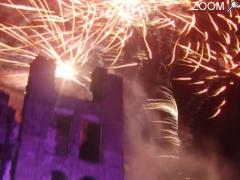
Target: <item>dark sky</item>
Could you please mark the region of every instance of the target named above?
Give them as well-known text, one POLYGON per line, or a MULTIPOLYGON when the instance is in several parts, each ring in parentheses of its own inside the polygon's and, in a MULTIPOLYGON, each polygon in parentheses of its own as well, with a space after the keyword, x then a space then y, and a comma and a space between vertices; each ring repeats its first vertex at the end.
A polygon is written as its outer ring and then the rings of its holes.
POLYGON ((202 158, 207 158, 211 159, 212 156, 217 156, 217 166, 216 168, 223 180, 228 179, 236 180, 240 178, 239 170, 240 162, 240 146, 239 142, 240 132, 240 107, 239 103, 240 99, 240 84, 238 83, 228 90, 226 97, 227 103, 218 117, 211 119, 209 119, 217 105, 217 99, 210 98, 206 95, 198 96, 192 94, 196 91, 192 86, 184 85, 180 82, 173 81, 174 94, 177 101, 180 113, 180 130, 183 142, 187 152, 202 158), (191 134, 192 138, 187 138, 188 134, 187 133, 191 134), (191 132, 187 132, 188 129, 191 132))

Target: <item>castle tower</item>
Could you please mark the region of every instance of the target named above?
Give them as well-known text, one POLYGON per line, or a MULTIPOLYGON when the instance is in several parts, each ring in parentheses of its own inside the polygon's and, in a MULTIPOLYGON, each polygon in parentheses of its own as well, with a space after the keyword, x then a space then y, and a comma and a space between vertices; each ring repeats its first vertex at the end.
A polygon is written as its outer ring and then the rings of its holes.
POLYGON ((40 56, 38 56, 32 64, 30 69, 28 82, 27 89, 27 95, 29 95, 40 96, 38 97, 44 99, 44 97, 47 98, 52 96, 54 92, 55 72, 56 67, 54 62, 46 60, 44 57, 40 56))
POLYGON ((103 152, 103 161, 106 167, 106 175, 104 180, 124 180, 123 165, 123 83, 121 78, 115 75, 107 74, 106 70, 101 68, 97 68, 92 76, 92 80, 91 89, 93 93, 93 100, 101 109, 101 115, 103 119, 102 124, 103 122, 103 132, 102 136, 103 136, 102 142, 103 152))
POLYGON ((93 101, 85 101, 65 96, 58 95, 54 90, 54 78, 55 68, 50 61, 46 61, 40 58, 34 61, 30 69, 29 81, 25 98, 20 143, 14 171, 14 180, 100 180, 124 180, 123 159, 123 116, 122 79, 114 75, 109 74, 103 69, 96 69, 92 76, 92 81, 91 88, 93 95, 93 101))
POLYGON ((12 157, 13 159, 13 151, 15 140, 13 137, 14 125, 16 125, 15 118, 15 110, 8 106, 9 101, 9 97, 10 96, 5 93, 0 91, 0 180, 4 179, 5 180, 4 178, 10 178, 10 174, 9 169, 11 162, 12 157))

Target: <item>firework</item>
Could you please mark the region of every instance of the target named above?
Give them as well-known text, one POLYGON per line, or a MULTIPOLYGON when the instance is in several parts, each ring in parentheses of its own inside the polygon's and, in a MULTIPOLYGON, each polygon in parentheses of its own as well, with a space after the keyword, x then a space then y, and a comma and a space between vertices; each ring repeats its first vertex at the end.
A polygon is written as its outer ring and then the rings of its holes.
POLYGON ((141 32, 148 55, 151 60, 152 53, 151 48, 147 40, 148 27, 156 30, 163 28, 173 29, 179 33, 182 33, 191 29, 194 18, 177 12, 174 6, 181 4, 188 5, 189 1, 177 0, 158 0, 144 1, 136 0, 132 1, 118 0, 101 1, 67 0, 50 1, 42 0, 24 0, 21 4, 17 4, 10 0, 5 3, 0 3, 0 6, 15 14, 17 13, 13 20, 0 24, 0 31, 7 39, 0 43, 0 53, 1 57, 0 62, 24 69, 26 74, 28 66, 35 58, 39 53, 50 60, 56 61, 57 67, 57 76, 64 76, 64 78, 73 80, 79 83, 79 77, 84 81, 89 81, 89 75, 95 66, 104 66, 108 68, 115 69, 130 66, 137 66, 138 63, 129 63, 122 64, 120 60, 127 40, 133 36, 135 31, 141 32), (180 21, 179 28, 175 29, 178 21, 180 21), (64 71, 69 73, 60 73, 64 71))
POLYGON ((158 99, 148 99, 147 105, 146 108, 152 110, 161 111, 167 113, 167 117, 162 119, 165 119, 163 120, 156 120, 151 122, 155 124, 155 126, 160 126, 161 128, 160 127, 161 134, 157 139, 161 140, 165 139, 166 141, 171 143, 172 145, 176 147, 180 146, 180 142, 178 134, 178 110, 176 102, 171 92, 172 91, 167 88, 162 86, 158 89, 158 92, 162 94, 162 98, 158 99))
MULTIPOLYGON (((2 41, 0 44, 0 51, 1 57, 0 62, 19 69, 24 69, 25 73, 21 72, 15 72, 9 76, 21 75, 21 77, 26 76, 29 65, 39 53, 47 58, 56 62, 57 66, 56 76, 73 80, 81 84, 79 81, 89 82, 89 75, 95 66, 104 66, 111 69, 116 69, 131 66, 139 66, 138 62, 122 63, 121 59, 122 57, 124 48, 128 40, 138 31, 142 36, 149 59, 152 57, 152 48, 147 39, 150 28, 155 32, 162 28, 168 29, 172 32, 176 33, 180 35, 175 44, 173 51, 173 57, 170 64, 176 61, 176 59, 181 59, 180 63, 186 67, 192 68, 192 73, 197 73, 200 71, 204 71, 199 78, 180 78, 180 80, 184 80, 188 79, 190 84, 195 85, 202 88, 196 94, 203 94, 207 93, 213 97, 223 95, 228 88, 234 84, 232 77, 240 77, 239 64, 235 57, 239 54, 240 44, 238 36, 238 30, 239 16, 238 11, 231 12, 228 16, 218 13, 213 14, 206 12, 204 17, 208 17, 208 24, 213 28, 209 28, 199 23, 199 17, 196 13, 182 12, 176 11, 176 5, 181 4, 190 7, 190 1, 176 0, 136 0, 132 1, 120 0, 95 1, 71 0, 60 0, 51 2, 44 0, 29 0, 25 1, 20 5, 9 0, 7 3, 1 3, 0 5, 10 11, 14 11, 18 12, 14 21, 0 24, 0 32, 7 36, 7 42, 10 38, 10 43, 2 41), (176 53, 179 49, 185 54, 182 58, 176 53)), ((218 107, 214 116, 220 113, 224 99, 218 107)), ((26 83, 26 77, 22 83, 23 88, 26 83)))
MULTIPOLYGON (((190 32, 186 35, 180 37, 175 45, 175 57, 179 52, 181 56, 180 60, 178 64, 191 69, 185 77, 178 78, 176 79, 185 81, 191 85, 197 86, 199 90, 195 93, 200 95, 205 94, 212 98, 221 97, 222 99, 219 103, 214 114, 209 118, 215 118, 221 113, 222 109, 227 102, 226 101, 225 96, 228 91, 239 79, 240 72, 239 59, 238 59, 240 50, 239 35, 238 37, 239 32, 238 28, 239 24, 239 10, 237 9, 227 14, 224 12, 201 12, 196 18, 196 22, 190 32), (201 16, 205 18, 203 22, 201 16), (204 22, 204 24, 200 23, 204 22)), ((226 4, 229 4, 229 1, 225 1, 226 4)))

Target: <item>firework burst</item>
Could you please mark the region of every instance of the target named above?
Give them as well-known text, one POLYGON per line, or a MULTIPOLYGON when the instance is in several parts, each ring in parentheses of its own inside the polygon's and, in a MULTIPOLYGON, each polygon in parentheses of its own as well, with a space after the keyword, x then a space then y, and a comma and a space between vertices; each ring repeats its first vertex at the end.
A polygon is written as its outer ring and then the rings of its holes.
MULTIPOLYGON (((7 64, 12 67, 20 68, 24 69, 25 73, 20 73, 27 75, 27 69, 36 56, 40 54, 45 57, 56 62, 57 66, 57 76, 62 76, 67 79, 80 83, 80 81, 89 82, 89 75, 95 66, 104 66, 108 68, 115 69, 130 66, 137 66, 138 63, 122 63, 121 59, 125 45, 130 37, 132 37, 135 31, 140 31, 149 57, 151 60, 152 53, 151 48, 147 40, 148 27, 156 29, 167 28, 175 29, 178 21, 182 22, 177 29, 178 34, 189 30, 194 18, 177 12, 173 7, 180 4, 188 5, 189 1, 171 0, 160 0, 142 1, 138 0, 130 1, 111 0, 107 1, 59 0, 50 2, 45 0, 25 0, 18 4, 13 1, 9 0, 0 4, 2 9, 7 9, 8 13, 14 12, 16 14, 13 20, 6 22, 0 23, 0 32, 6 37, 4 41, 1 41, 0 46, 1 64, 7 64), (60 73, 64 71, 69 73, 60 73)), ((24 88, 26 80, 25 83, 21 82, 24 88)), ((15 75, 20 72, 14 72, 15 75)))
MULTIPOLYGON (((240 74, 239 59, 240 46, 239 33, 239 8, 227 14, 226 12, 216 12, 212 13, 208 11, 196 13, 196 23, 189 33, 179 38, 175 46, 175 53, 181 56, 180 60, 178 64, 183 66, 186 70, 186 67, 191 70, 183 77, 177 78, 177 80, 182 80, 187 82, 191 85, 197 86, 198 90, 197 94, 201 95, 205 94, 211 98, 222 97, 213 115, 209 118, 216 118, 221 112, 223 107, 227 103, 225 97, 227 93, 235 83, 239 81, 240 74), (204 16, 204 20, 200 18, 204 16)), ((229 6, 229 0, 224 2, 229 6)))

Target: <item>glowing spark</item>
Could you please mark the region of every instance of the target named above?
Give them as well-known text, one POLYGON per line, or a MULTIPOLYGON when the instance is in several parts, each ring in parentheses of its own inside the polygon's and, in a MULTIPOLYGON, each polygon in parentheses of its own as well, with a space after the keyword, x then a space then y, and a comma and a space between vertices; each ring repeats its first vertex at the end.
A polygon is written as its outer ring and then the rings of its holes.
POLYGON ((183 81, 191 81, 193 79, 190 77, 183 77, 181 78, 174 78, 174 80, 183 81))
POLYGON ((208 92, 208 88, 205 89, 196 93, 196 94, 200 94, 198 95, 203 94, 208 92))
POLYGON ((217 117, 221 112, 221 109, 218 109, 214 115, 209 118, 209 119, 213 119, 217 117))
POLYGON ((225 85, 224 87, 222 87, 215 92, 212 96, 215 97, 213 96, 217 96, 224 92, 227 88, 225 85))

